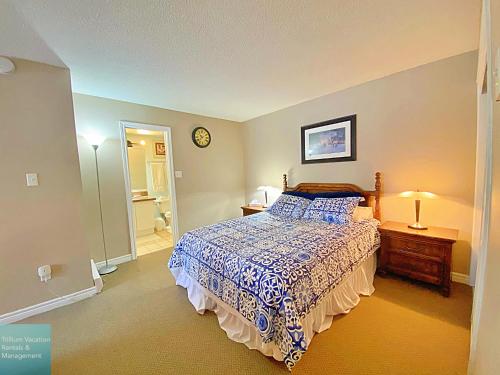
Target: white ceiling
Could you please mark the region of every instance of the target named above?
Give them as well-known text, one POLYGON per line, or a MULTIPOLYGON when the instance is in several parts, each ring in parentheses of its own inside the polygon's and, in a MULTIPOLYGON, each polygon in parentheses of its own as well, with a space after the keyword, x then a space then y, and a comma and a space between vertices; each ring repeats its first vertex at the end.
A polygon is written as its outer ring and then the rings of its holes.
MULTIPOLYGON (((480 0, 202 0, 171 1, 151 0, 16 0, 15 7, 46 44, 71 70, 74 92, 99 96, 239 121, 247 120, 304 101, 429 62, 476 49, 479 37, 480 0)), ((31 60, 36 60, 41 51, 33 48, 31 60)), ((6 34, 13 44, 18 36, 6 34)), ((11 46, 9 55, 17 55, 11 46)))

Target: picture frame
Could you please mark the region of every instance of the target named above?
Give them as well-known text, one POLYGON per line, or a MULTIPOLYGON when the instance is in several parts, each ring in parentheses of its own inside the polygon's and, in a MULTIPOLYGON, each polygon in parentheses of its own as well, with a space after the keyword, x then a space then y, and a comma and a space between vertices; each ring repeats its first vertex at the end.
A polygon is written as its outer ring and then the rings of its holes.
POLYGON ((155 155, 158 156, 164 156, 166 155, 165 151, 165 143, 163 142, 155 142, 155 155))
POLYGON ((302 164, 352 161, 356 161, 356 114, 346 116, 321 122, 303 126, 301 128, 301 154, 302 164))

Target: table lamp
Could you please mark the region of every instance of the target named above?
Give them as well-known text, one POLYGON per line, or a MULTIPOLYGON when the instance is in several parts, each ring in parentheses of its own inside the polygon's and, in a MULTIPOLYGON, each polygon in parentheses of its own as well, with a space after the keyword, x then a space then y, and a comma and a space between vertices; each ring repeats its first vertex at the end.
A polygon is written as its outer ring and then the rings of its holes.
POLYGON ((264 191, 265 197, 265 206, 263 207, 267 207, 268 205, 268 192, 273 188, 270 186, 260 186, 256 189, 259 191, 264 191))
POLYGON ((416 191, 406 191, 399 194, 401 197, 414 198, 415 200, 415 206, 416 222, 413 224, 407 226, 413 229, 420 230, 424 230, 429 229, 420 223, 420 214, 421 198, 428 198, 432 199, 436 197, 436 195, 432 193, 428 192, 422 192, 418 190, 416 191))

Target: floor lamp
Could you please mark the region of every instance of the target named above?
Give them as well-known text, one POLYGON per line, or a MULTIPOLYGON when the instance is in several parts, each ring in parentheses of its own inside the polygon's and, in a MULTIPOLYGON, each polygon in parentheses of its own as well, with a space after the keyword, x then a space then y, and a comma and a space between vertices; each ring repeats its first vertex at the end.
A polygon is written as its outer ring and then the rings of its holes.
POLYGON ((95 162, 97 181, 98 196, 100 217, 102 238, 105 260, 105 265, 99 268, 98 271, 100 275, 105 275, 113 272, 117 270, 117 265, 109 265, 108 260, 106 248, 106 243, 105 239, 103 221, 102 208, 100 188, 100 183, 98 162, 97 155, 97 150, 104 140, 104 137, 94 136, 87 136, 87 141, 91 144, 94 151, 95 162))

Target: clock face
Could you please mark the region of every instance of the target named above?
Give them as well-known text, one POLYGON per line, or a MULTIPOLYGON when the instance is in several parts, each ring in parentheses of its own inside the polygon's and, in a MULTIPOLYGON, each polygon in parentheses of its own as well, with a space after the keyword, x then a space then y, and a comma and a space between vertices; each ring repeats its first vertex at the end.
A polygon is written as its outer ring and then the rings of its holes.
POLYGON ((211 140, 211 136, 207 129, 203 127, 197 127, 193 130, 192 135, 192 139, 195 145, 196 145, 201 148, 205 148, 206 147, 210 144, 211 140))

